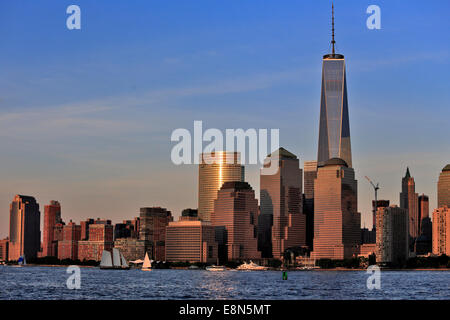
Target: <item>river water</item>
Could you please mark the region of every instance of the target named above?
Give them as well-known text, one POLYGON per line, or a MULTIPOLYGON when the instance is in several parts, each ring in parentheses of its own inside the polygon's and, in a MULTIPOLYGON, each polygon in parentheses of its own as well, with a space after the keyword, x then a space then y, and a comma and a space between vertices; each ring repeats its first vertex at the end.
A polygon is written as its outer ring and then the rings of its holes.
POLYGON ((101 270, 97 268, 80 268, 80 289, 68 289, 67 281, 70 276, 65 267, 41 267, 29 266, 20 268, 8 266, 0 266, 0 299, 135 299, 330 299, 334 300, 341 299, 450 299, 450 271, 381 271, 381 289, 368 290, 366 282, 369 276, 365 271, 288 271, 288 280, 282 280, 282 271, 234 271, 214 272, 202 270, 154 270, 146 272, 138 270, 101 270))

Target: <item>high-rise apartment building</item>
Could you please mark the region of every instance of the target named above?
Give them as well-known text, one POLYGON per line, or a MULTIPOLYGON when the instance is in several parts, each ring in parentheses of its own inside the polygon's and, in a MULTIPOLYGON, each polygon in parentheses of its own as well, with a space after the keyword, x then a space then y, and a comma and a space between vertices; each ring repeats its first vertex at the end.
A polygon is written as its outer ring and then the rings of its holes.
POLYGON ((217 199, 217 193, 224 183, 230 181, 244 181, 245 173, 244 167, 240 162, 240 153, 236 152, 216 151, 218 152, 204 153, 200 155, 198 190, 198 216, 200 220, 207 221, 211 221, 211 215, 214 209, 214 200, 217 199))
POLYGON ((374 199, 372 202, 373 223, 372 227, 372 231, 376 230, 376 213, 378 210, 378 208, 389 207, 390 203, 390 201, 388 200, 377 200, 376 203, 374 199))
POLYGON ((44 206, 44 216, 43 239, 43 256, 51 256, 55 257, 58 256, 57 250, 58 242, 55 238, 55 227, 59 224, 63 223, 61 216, 61 207, 59 201, 52 200, 49 204, 44 206))
POLYGON ((81 238, 81 226, 74 223, 71 220, 68 224, 63 227, 63 240, 58 242, 58 259, 62 260, 65 259, 69 259, 74 260, 78 259, 78 243, 81 238))
POLYGON ((215 240, 215 229, 210 222, 197 220, 183 220, 183 215, 178 222, 170 222, 166 229, 166 244, 165 248, 167 261, 180 262, 188 261, 192 263, 196 262, 209 263, 217 263, 218 246, 215 240))
POLYGON ((140 239, 145 241, 146 250, 151 258, 158 261, 165 261, 165 247, 166 227, 173 219, 171 212, 164 208, 158 207, 145 207, 140 209, 140 239))
POLYGON ((396 206, 378 208, 377 212, 376 237, 376 259, 377 263, 402 265, 409 257, 409 222, 407 210, 396 206))
POLYGON ((81 240, 84 241, 89 239, 89 226, 92 224, 94 224, 94 219, 88 219, 84 221, 82 221, 80 222, 81 228, 81 240))
POLYGON ((217 198, 214 202, 214 211, 211 217, 211 222, 214 227, 224 227, 225 235, 225 243, 217 243, 226 247, 226 255, 227 260, 243 260, 261 258, 261 254, 258 250, 257 239, 258 234, 257 230, 258 214, 258 202, 255 196, 255 192, 247 182, 236 181, 234 182, 225 182, 219 191, 217 198))
POLYGON ((260 250, 264 253, 263 257, 267 257, 268 251, 273 258, 279 259, 283 257, 285 250, 293 247, 306 246, 306 219, 302 209, 302 171, 299 167, 299 158, 282 147, 266 157, 264 167, 271 166, 273 162, 278 164, 278 168, 276 174, 264 174, 264 169, 261 170, 260 181, 260 200, 261 212, 259 222, 259 244, 260 250))
POLYGON ((408 167, 406 173, 402 180, 402 191, 400 194, 400 208, 406 209, 408 213, 409 221, 409 232, 410 238, 409 242, 411 251, 415 250, 414 249, 414 244, 415 240, 419 235, 420 230, 419 228, 420 224, 419 220, 418 195, 415 191, 415 183, 414 179, 410 174, 409 168, 408 167))
POLYGON ((312 251, 313 249, 314 225, 314 181, 317 176, 317 161, 304 161, 304 168, 303 172, 304 176, 304 187, 303 208, 303 212, 306 218, 306 244, 312 251))
POLYGON ((39 206, 34 197, 21 195, 16 195, 10 205, 10 211, 9 260, 16 261, 23 255, 29 260, 37 257, 37 254, 40 249, 40 215, 39 206))
POLYGON ((357 183, 353 169, 347 166, 345 160, 334 158, 326 161, 324 165, 318 167, 317 176, 314 185, 314 196, 315 200, 314 207, 314 250, 312 254, 316 259, 325 258, 341 260, 357 255, 361 237, 361 218, 360 214, 357 210, 357 183))
POLYGON ((343 159, 347 163, 348 167, 352 167, 352 162, 348 105, 347 98, 346 71, 344 55, 335 53, 334 26, 334 14, 332 17, 332 53, 324 55, 322 65, 322 74, 320 120, 319 133, 318 156, 318 165, 322 166, 328 159, 335 158, 343 159))
POLYGON ((442 170, 439 177, 438 184, 438 208, 442 208, 442 207, 446 206, 450 207, 450 164, 447 164, 442 170))
POLYGON ((440 255, 445 255, 450 256, 450 209, 447 205, 434 210, 433 215, 433 222, 432 229, 433 227, 432 236, 433 237, 432 244, 432 250, 433 254, 440 255))
POLYGON ((103 250, 111 251, 114 244, 113 240, 114 234, 113 230, 115 230, 111 224, 103 223, 98 224, 94 223, 89 225, 89 240, 83 240, 78 242, 78 259, 82 261, 84 260, 89 261, 87 260, 101 261, 101 258, 103 250))

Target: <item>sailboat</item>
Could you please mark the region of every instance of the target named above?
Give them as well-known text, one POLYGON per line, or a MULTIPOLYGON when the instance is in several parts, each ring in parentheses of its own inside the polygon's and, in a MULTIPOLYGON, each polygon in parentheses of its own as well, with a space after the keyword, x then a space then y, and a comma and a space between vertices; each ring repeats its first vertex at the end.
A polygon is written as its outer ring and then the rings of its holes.
POLYGON ((25 255, 21 255, 18 260, 18 264, 17 266, 19 267, 26 266, 26 260, 25 255))
POLYGON ((147 251, 146 253, 143 264, 141 270, 144 271, 150 271, 152 270, 151 261, 148 256, 148 255, 147 251))
POLYGON ((130 269, 130 268, 126 260, 122 254, 118 249, 114 248, 112 250, 112 255, 110 251, 105 250, 104 249, 102 253, 102 257, 100 265, 100 269, 104 269, 125 270, 130 269))

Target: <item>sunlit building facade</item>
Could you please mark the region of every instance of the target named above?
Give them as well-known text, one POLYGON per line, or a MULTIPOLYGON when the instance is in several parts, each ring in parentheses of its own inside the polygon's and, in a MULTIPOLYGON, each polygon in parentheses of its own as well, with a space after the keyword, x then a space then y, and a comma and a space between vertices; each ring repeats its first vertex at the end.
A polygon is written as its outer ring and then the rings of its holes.
POLYGON ((432 236, 433 237, 432 244, 432 250, 433 254, 440 255, 445 255, 450 256, 450 209, 447 205, 434 210, 433 215, 433 222, 432 229, 433 227, 432 236))
POLYGON ((286 249, 294 247, 306 246, 306 219, 302 209, 303 205, 302 200, 302 169, 299 168, 299 158, 282 147, 266 157, 264 167, 271 166, 272 162, 278 164, 278 168, 276 174, 264 174, 264 169, 261 170, 260 179, 260 202, 261 210, 259 224, 259 246, 264 258, 268 257, 268 251, 273 258, 280 259, 282 258, 286 249))
POLYGON ((328 159, 335 158, 340 158, 344 160, 350 168, 352 166, 352 162, 348 105, 347 98, 346 72, 344 55, 332 53, 323 56, 322 71, 321 105, 320 112, 319 140, 318 153, 318 166, 323 165, 328 159))
POLYGON ((199 262, 206 263, 216 263, 217 261, 218 246, 215 240, 215 229, 210 222, 197 220, 183 220, 180 216, 180 220, 175 222, 170 222, 166 229, 166 244, 165 248, 166 252, 166 261, 181 262, 188 261, 191 263, 199 262))
POLYGON ((439 177, 438 184, 438 207, 440 208, 446 206, 450 207, 450 164, 447 164, 443 169, 439 177))
POLYGON ((58 201, 52 200, 49 204, 44 206, 44 216, 43 239, 43 256, 52 256, 56 257, 58 254, 57 252, 58 242, 55 238, 55 228, 58 224, 62 223, 61 214, 61 206, 58 201))
POLYGON ((10 225, 9 260, 16 261, 23 255, 29 260, 37 257, 37 255, 40 249, 40 215, 39 206, 34 197, 21 195, 16 195, 10 205, 10 225))
POLYGON ((389 207, 383 207, 378 209, 377 213, 376 230, 376 262, 382 264, 392 264, 401 265, 409 258, 409 220, 407 210, 396 206, 391 206, 389 207))
POLYGON ((240 152, 235 152, 217 151, 219 152, 203 153, 200 156, 198 188, 198 216, 200 220, 207 221, 211 221, 211 215, 214 209, 214 200, 217 199, 217 194, 219 190, 225 182, 234 181, 244 181, 245 173, 244 166, 240 164, 240 152))
POLYGON ((225 243, 227 260, 236 260, 257 259, 262 257, 258 249, 257 236, 258 206, 258 202, 255 196, 255 192, 247 182, 235 181, 233 182, 225 182, 219 191, 217 198, 214 202, 214 211, 211 217, 211 222, 214 227, 224 227, 225 235, 225 243))
POLYGON ((361 218, 360 214, 357 210, 357 183, 353 169, 347 166, 345 160, 334 158, 326 161, 324 165, 318 167, 317 176, 314 186, 314 195, 315 199, 314 208, 314 249, 312 256, 316 259, 325 258, 339 260, 350 258, 358 255, 361 236, 360 226, 361 222, 361 218))

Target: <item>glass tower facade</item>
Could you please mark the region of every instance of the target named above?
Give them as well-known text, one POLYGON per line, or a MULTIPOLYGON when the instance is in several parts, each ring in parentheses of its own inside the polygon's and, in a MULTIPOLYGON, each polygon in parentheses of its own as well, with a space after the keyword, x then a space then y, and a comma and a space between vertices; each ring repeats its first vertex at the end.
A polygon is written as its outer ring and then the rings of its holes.
POLYGON ((328 159, 335 158, 343 159, 350 168, 352 165, 349 119, 347 97, 345 62, 344 56, 340 54, 328 54, 323 57, 322 76, 321 102, 319 135, 318 158, 318 165, 322 166, 328 159))

